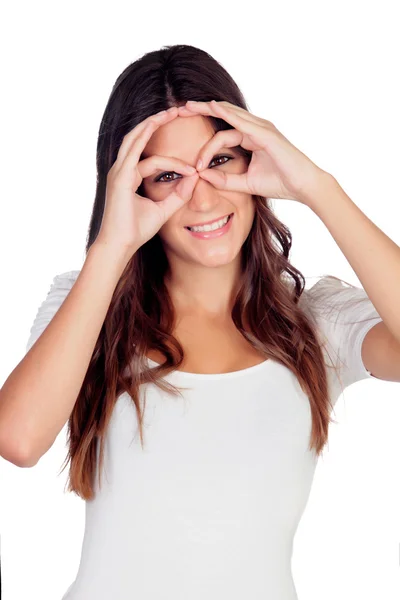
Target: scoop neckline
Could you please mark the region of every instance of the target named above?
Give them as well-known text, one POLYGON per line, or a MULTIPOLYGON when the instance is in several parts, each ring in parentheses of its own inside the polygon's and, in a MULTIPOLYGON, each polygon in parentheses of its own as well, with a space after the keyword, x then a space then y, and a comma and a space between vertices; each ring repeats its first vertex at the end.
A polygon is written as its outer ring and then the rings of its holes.
MULTIPOLYGON (((270 357, 260 363, 247 368, 225 373, 213 373, 209 374, 197 373, 193 373, 185 371, 175 370, 168 374, 168 376, 173 376, 177 378, 197 380, 219 380, 221 379, 226 380, 256 373, 262 370, 274 362, 270 357)), ((160 366, 160 364, 146 356, 146 358, 150 366, 160 366)))

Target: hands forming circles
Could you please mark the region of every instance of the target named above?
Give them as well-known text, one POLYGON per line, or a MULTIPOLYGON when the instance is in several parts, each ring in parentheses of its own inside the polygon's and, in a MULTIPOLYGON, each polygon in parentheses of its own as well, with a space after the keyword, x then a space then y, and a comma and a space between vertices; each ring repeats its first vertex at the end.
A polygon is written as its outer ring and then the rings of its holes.
POLYGON ((254 115, 242 108, 225 101, 213 101, 207 102, 196 102, 188 101, 186 105, 177 109, 182 117, 196 115, 213 116, 224 120, 234 128, 217 132, 201 151, 197 168, 200 176, 206 179, 218 189, 240 191, 271 198, 291 199, 307 205, 315 192, 316 187, 327 173, 320 168, 290 142, 270 121, 254 115), (202 165, 208 165, 213 155, 222 147, 233 147, 239 145, 253 153, 246 173, 235 174, 219 170, 206 169, 202 165))

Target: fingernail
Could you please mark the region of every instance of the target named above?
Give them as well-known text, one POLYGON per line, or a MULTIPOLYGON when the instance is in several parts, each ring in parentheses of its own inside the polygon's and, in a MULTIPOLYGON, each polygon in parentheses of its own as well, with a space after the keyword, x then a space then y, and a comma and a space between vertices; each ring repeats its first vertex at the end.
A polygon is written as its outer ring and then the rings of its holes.
POLYGON ((201 169, 203 165, 203 163, 201 159, 199 159, 196 165, 196 169, 201 169))
POLYGON ((187 164, 186 166, 187 166, 188 171, 193 173, 197 170, 191 165, 187 164))

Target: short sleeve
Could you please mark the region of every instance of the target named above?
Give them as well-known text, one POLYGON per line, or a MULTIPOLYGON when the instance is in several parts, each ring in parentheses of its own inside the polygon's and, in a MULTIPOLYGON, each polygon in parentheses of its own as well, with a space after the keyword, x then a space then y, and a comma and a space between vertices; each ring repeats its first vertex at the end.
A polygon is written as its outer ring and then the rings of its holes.
POLYGON ((339 371, 342 384, 346 387, 360 380, 373 377, 363 364, 361 352, 362 343, 367 332, 375 325, 383 320, 377 311, 363 288, 343 284, 341 280, 331 276, 324 276, 306 292, 307 304, 315 317, 316 322, 332 363, 339 371))
POLYGON ((73 270, 55 276, 45 299, 39 307, 31 329, 28 341, 26 347, 26 352, 28 352, 43 332, 60 307, 67 296, 78 276, 80 272, 79 270, 73 270))

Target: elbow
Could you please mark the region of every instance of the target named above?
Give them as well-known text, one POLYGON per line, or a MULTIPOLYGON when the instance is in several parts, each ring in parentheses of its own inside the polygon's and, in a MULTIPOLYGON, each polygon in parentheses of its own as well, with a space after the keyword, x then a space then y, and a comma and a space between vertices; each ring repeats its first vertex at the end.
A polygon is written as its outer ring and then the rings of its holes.
POLYGON ((0 435, 0 456, 9 462, 21 468, 30 468, 36 465, 38 461, 22 444, 18 443, 13 443, 4 436, 0 435))

